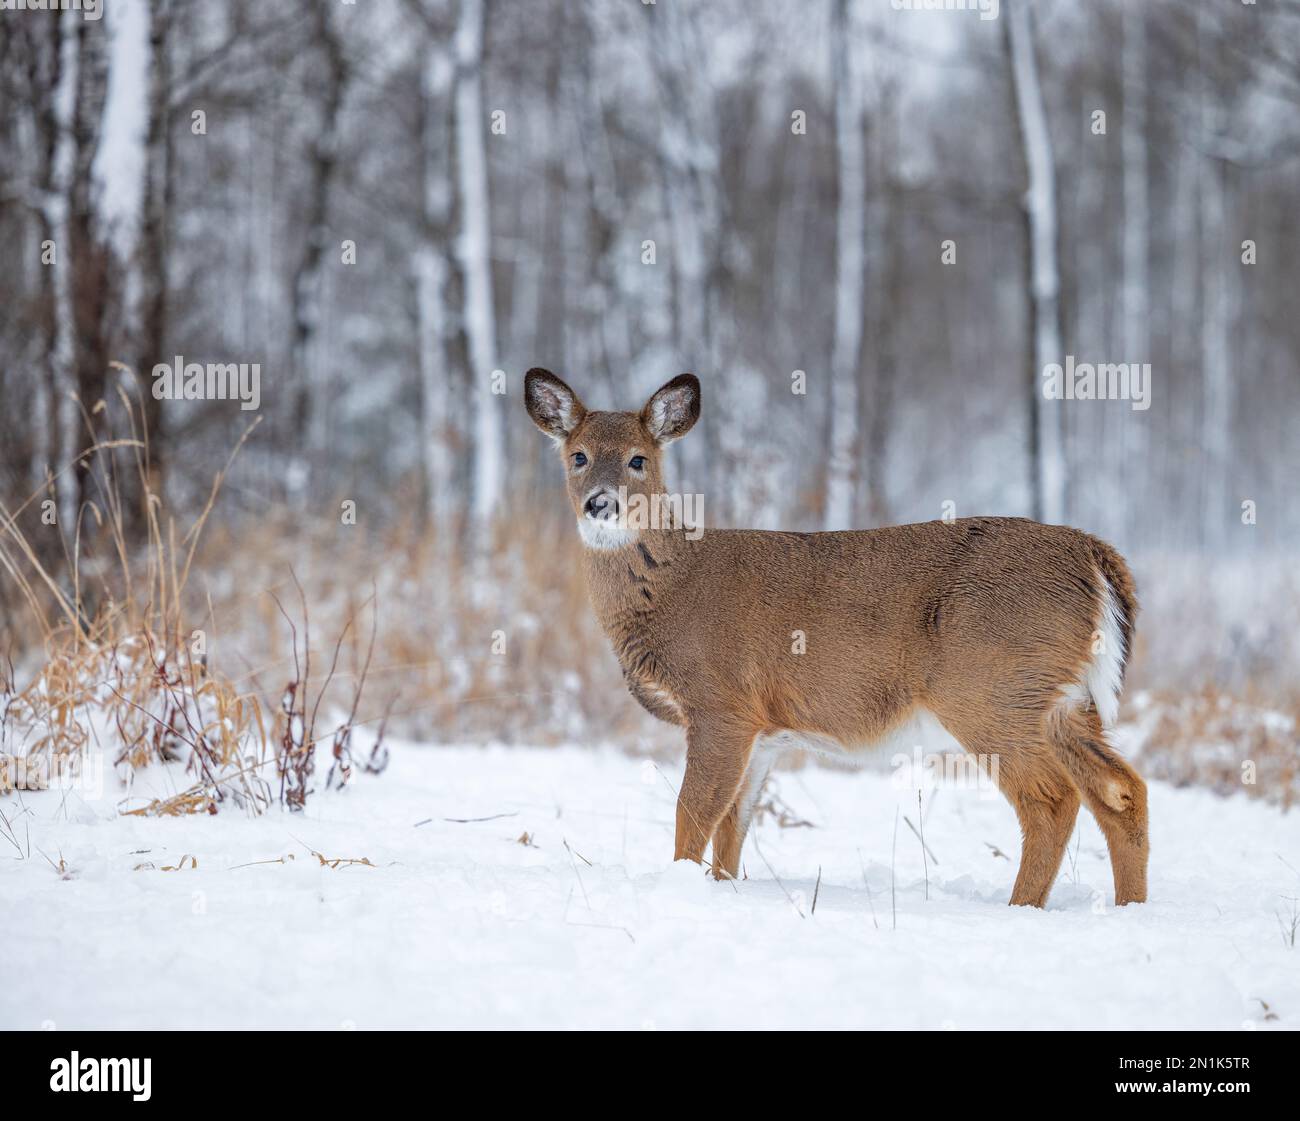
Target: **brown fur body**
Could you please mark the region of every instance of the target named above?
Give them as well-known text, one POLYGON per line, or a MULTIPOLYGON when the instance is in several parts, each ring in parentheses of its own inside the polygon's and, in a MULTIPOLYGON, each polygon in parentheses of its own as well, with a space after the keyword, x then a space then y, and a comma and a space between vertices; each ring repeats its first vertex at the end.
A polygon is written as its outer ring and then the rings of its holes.
MULTIPOLYGON (((1076 694, 1095 652, 1106 588, 1115 599, 1126 653, 1136 612, 1133 582, 1121 557, 1109 545, 1077 530, 1010 518, 972 518, 842 533, 707 530, 695 541, 682 527, 642 529, 585 549, 584 565, 592 606, 613 647, 633 696, 654 714, 687 729, 687 767, 679 797, 675 858, 701 861, 712 839, 714 875, 735 877, 753 805, 771 762, 763 746, 781 737, 829 745, 850 754, 876 745, 922 710, 933 715, 967 751, 998 760, 998 783, 1018 813, 1024 837, 1021 864, 1011 902, 1043 906, 1056 875, 1082 799, 1096 816, 1110 847, 1118 904, 1146 899, 1146 790, 1140 776, 1109 746, 1096 706, 1076 694)), ((660 494, 659 435, 651 405, 681 378, 662 389, 642 413, 587 413, 578 402, 562 437, 566 458, 587 460, 571 470, 570 493, 580 520, 593 489, 660 494), (629 473, 625 465, 633 454, 646 459, 644 470, 629 473)))

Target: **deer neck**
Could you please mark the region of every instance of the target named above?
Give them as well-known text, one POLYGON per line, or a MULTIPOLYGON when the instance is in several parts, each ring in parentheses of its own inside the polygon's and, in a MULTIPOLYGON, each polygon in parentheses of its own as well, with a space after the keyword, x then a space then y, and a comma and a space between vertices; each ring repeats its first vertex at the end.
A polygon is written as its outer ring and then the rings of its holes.
POLYGON ((675 587, 686 577, 696 558, 698 542, 691 540, 684 529, 643 530, 635 542, 612 549, 584 548, 584 567, 590 600, 599 622, 619 650, 632 634, 646 630, 671 599, 675 587))

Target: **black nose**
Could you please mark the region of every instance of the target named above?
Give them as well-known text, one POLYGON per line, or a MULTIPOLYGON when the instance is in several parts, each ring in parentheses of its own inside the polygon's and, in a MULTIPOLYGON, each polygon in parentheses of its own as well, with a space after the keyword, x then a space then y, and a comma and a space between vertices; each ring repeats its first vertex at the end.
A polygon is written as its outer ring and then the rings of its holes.
POLYGON ((588 517, 597 518, 602 518, 613 515, 617 508, 617 502, 614 496, 602 491, 595 494, 588 498, 584 506, 584 512, 588 517))

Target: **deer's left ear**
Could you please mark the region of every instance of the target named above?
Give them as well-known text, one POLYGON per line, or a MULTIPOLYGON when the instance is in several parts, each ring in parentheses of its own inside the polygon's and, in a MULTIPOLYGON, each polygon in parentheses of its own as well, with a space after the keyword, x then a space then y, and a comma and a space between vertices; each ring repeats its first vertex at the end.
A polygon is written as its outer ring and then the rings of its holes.
POLYGON ((701 388, 698 379, 693 374, 685 373, 676 377, 656 391, 647 402, 641 413, 642 422, 658 444, 662 446, 684 436, 699 419, 701 404, 701 388))

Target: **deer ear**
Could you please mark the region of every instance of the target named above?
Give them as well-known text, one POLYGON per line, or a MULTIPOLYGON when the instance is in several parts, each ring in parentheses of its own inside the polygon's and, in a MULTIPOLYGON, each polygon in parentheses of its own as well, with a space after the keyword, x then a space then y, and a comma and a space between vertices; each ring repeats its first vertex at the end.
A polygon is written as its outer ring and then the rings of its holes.
POLYGON ((573 432, 586 414, 586 409, 573 391, 560 379, 545 369, 533 368, 527 372, 525 380, 525 404, 530 417, 541 430, 553 439, 562 442, 573 432))
POLYGON ((671 380, 654 393, 643 408, 641 418, 644 425, 659 445, 664 445, 684 436, 699 419, 701 404, 701 390, 699 380, 692 374, 684 373, 671 380))

